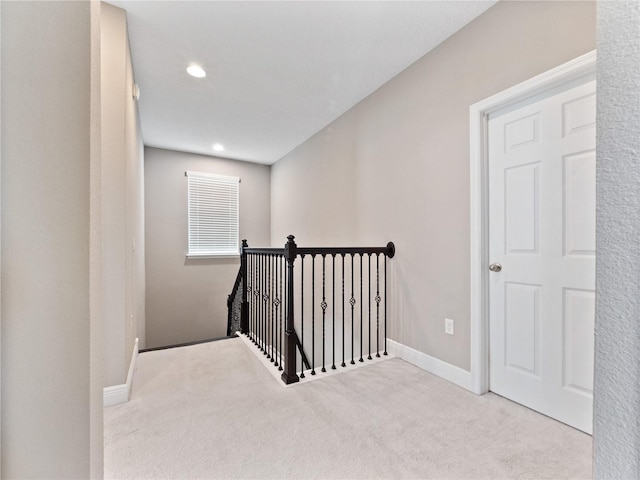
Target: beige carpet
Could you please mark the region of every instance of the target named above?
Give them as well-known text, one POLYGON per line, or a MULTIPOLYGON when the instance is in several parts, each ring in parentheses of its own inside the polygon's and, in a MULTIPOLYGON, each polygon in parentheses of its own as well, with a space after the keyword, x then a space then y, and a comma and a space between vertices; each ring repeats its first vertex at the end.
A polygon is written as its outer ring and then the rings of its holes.
POLYGON ((493 394, 478 397, 396 358, 295 387, 283 388, 239 338, 174 349, 144 353, 139 356, 131 401, 105 409, 105 478, 148 479, 174 478, 321 479, 534 479, 591 478, 591 437, 493 394))

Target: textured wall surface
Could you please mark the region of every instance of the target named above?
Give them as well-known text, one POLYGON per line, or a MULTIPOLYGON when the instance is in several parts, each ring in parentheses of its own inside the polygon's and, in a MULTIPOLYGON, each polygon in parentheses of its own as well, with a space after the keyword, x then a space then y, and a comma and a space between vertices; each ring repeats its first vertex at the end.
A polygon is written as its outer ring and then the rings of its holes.
POLYGON ((102 107, 101 111, 102 155, 102 250, 103 256, 102 273, 105 359, 105 386, 125 384, 136 336, 140 337, 140 348, 144 348, 144 335, 138 335, 144 331, 144 222, 143 149, 138 117, 137 104, 132 95, 134 80, 127 33, 127 19, 125 10, 103 3, 101 14, 101 87, 102 107))
POLYGON ((594 478, 627 479, 640 479, 640 3, 634 2, 598 2, 598 12, 597 189, 597 284, 595 342, 594 457, 594 478))
POLYGON ((397 246, 397 256, 391 261, 390 292, 393 300, 391 338, 418 350, 465 369, 470 369, 470 304, 469 109, 470 105, 587 52, 595 48, 595 4, 591 2, 500 2, 274 165, 272 172, 272 244, 279 245, 289 232, 294 234, 299 245, 355 244, 360 245, 383 245, 392 240, 397 246), (444 317, 455 319, 455 336, 444 333, 444 317))
POLYGON ((95 26, 98 5, 87 2, 2 2, 2 299, 2 478, 85 478, 102 476, 102 409, 95 406, 102 401, 100 378, 102 373, 90 344, 99 328, 91 304, 91 265, 96 259, 90 235, 90 177, 99 157, 94 147, 96 119, 91 110, 98 95, 90 79, 96 79, 95 26))
MULTIPOLYGON (((0 276, 0 413, 2 410, 1 390, 2 382, 2 307, 1 309, 2 301, 2 295, 1 274, 0 276)), ((1 115, 0 116, 0 253, 2 250, 2 230, 1 226, 2 208, 2 184, 1 180, 2 174, 2 154, 1 150, 2 140, 1 115)), ((2 64, 1 58, 2 56, 2 37, 1 33, 2 17, 2 9, 0 6, 0 92, 1 92, 2 64)), ((0 417, 0 440, 2 437, 2 425, 1 414, 0 417)), ((2 456, 0 453, 0 477, 1 479, 2 465, 2 456)), ((1 258, 0 254, 0 272, 2 271, 1 258)), ((1 439, 0 441, 0 448, 1 446, 1 439)), ((0 95, 1 100, 1 94, 0 95)))
POLYGON ((240 238, 246 238, 251 246, 269 246, 270 218, 270 170, 268 166, 153 148, 145 148, 146 275, 146 322, 147 348, 176 344, 225 336, 227 328, 227 297, 231 292, 240 264, 239 258, 213 258, 191 259, 186 258, 188 247, 187 182, 184 171, 193 171, 240 177, 240 238))

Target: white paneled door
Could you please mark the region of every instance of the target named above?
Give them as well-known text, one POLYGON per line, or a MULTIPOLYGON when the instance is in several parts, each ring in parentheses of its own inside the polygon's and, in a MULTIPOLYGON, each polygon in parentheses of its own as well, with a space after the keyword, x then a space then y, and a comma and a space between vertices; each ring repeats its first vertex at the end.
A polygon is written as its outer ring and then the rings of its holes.
POLYGON ((592 430, 595 262, 595 80, 587 78, 494 113, 489 118, 489 204, 490 390, 588 433, 592 430))

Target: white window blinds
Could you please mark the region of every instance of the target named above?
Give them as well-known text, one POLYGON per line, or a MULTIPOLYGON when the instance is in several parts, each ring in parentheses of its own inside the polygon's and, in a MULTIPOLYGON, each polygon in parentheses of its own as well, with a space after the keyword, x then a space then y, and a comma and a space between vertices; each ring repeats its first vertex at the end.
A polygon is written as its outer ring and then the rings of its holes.
POLYGON ((195 172, 185 172, 188 179, 188 256, 214 256, 239 255, 239 178, 195 172))

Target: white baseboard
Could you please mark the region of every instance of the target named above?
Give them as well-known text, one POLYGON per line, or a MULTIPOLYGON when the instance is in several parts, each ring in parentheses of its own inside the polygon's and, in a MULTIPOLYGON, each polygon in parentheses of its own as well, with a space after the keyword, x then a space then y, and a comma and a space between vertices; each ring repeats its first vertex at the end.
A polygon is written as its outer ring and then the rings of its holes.
POLYGON ((128 392, 126 384, 121 384, 119 385, 111 386, 103 388, 103 406, 106 407, 119 404, 124 403, 128 401, 128 392))
POLYGON ((127 402, 130 397, 133 381, 134 371, 135 373, 135 368, 139 352, 139 339, 136 337, 135 341, 131 359, 127 377, 126 381, 127 393, 127 402))
POLYGON ((126 402, 129 400, 131 392, 135 367, 138 355, 138 347, 139 341, 136 337, 129 368, 126 383, 103 388, 103 406, 106 407, 126 402))
POLYGON ((414 349, 391 339, 387 339, 388 352, 393 355, 404 360, 428 372, 451 382, 465 389, 472 391, 471 384, 471 376, 470 372, 414 349))

